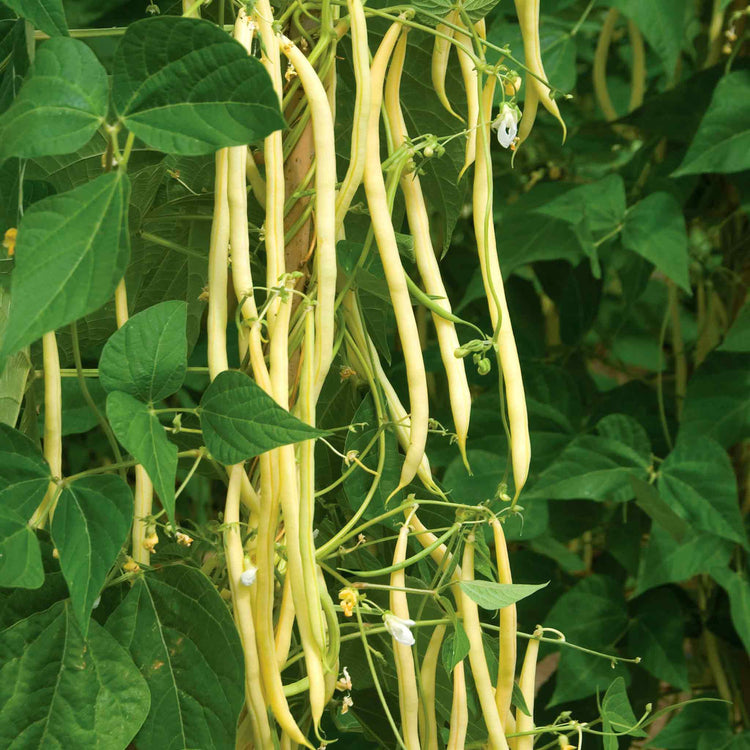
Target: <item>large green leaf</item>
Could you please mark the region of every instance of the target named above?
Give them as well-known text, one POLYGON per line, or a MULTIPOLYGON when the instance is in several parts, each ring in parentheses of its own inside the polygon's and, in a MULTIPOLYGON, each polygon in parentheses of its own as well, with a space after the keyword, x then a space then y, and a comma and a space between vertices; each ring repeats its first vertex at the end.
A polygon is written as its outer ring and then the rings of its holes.
POLYGON ((720 351, 737 352, 750 352, 750 302, 746 302, 742 308, 727 334, 719 349, 720 351))
POLYGON ((214 24, 200 19, 160 16, 130 24, 114 55, 112 97, 116 113, 128 129, 149 145, 166 152, 189 155, 206 154, 222 147, 242 145, 259 140, 285 125, 269 76, 258 59, 249 56, 244 48, 214 24))
MULTIPOLYGON (((627 627, 627 615, 621 586, 612 578, 597 574, 582 580, 558 599, 543 622, 547 626, 554 627, 564 632, 567 641, 601 651, 610 651, 613 644, 620 639, 627 627)), ((569 649, 562 648, 555 690, 550 702, 550 706, 592 695, 598 690, 604 690, 618 675, 628 679, 627 672, 620 667, 612 669, 609 660, 569 649)))
POLYGON ((160 303, 141 312, 131 318, 115 333, 110 337, 102 352, 99 369, 101 383, 108 392, 121 391, 149 403, 159 401, 175 393, 182 385, 187 369, 187 338, 186 333, 187 307, 184 302, 174 300, 160 303))
MULTIPOLYGON (((692 750, 700 745, 700 735, 714 733, 726 734, 729 714, 729 706, 725 703, 717 700, 692 703, 683 707, 647 745, 658 750, 692 750)), ((714 748, 721 747, 724 743, 711 743, 714 748)))
POLYGON ((460 586, 466 595, 484 609, 495 610, 506 607, 523 599, 546 587, 548 583, 536 585, 526 584, 504 584, 481 580, 466 582, 461 582, 460 586))
POLYGON ((633 601, 632 619, 627 641, 629 655, 641 657, 641 666, 657 679, 662 680, 682 690, 688 690, 690 685, 683 643, 685 636, 680 601, 675 593, 668 586, 643 594, 633 601))
POLYGON ((689 293, 691 289, 688 273, 688 240, 684 217, 680 206, 671 194, 664 192, 657 192, 648 196, 630 209, 626 215, 622 236, 622 241, 625 248, 637 253, 653 264, 680 287, 689 293))
POLYGON ((67 193, 50 197, 36 203, 27 210, 20 224, 16 250, 16 266, 12 276, 10 319, 1 354, 8 356, 38 338, 44 333, 67 324, 101 307, 112 295, 125 270, 129 255, 129 241, 127 231, 127 214, 129 183, 127 176, 121 173, 110 173, 67 193))
POLYGON ((584 221, 587 225, 595 241, 616 230, 624 219, 627 206, 624 181, 619 174, 611 174, 595 182, 568 190, 537 208, 535 212, 559 219, 576 227, 584 221))
MULTIPOLYGON (((603 728, 605 732, 614 732, 620 734, 628 734, 632 736, 645 737, 646 733, 641 729, 633 729, 638 722, 631 705, 627 694, 625 680, 621 677, 617 677, 608 688, 601 703, 601 715, 603 722, 603 728)), ((616 737, 610 736, 605 739, 605 748, 611 748, 611 750, 617 750, 619 744, 616 737)))
POLYGON ((100 750, 121 750, 129 744, 148 714, 150 700, 147 684, 127 653, 106 630, 95 622, 90 625, 88 637, 84 638, 69 603, 60 602, 46 610, 21 620, 0 633, 0 746, 15 750, 26 748, 96 748, 100 750))
POLYGON ((221 463, 228 465, 235 464, 280 446, 314 438, 328 433, 307 425, 283 409, 248 376, 238 371, 226 371, 219 374, 205 392, 201 400, 199 411, 205 444, 212 456, 221 463))
POLYGON ((115 475, 96 475, 82 478, 64 488, 59 498, 51 528, 52 537, 59 554, 60 564, 71 595, 71 607, 79 623, 82 633, 86 636, 90 613, 105 581, 107 575, 121 550, 130 529, 133 511, 133 501, 130 489, 124 481, 115 475))
POLYGON ((608 437, 596 437, 592 435, 583 435, 574 439, 539 477, 527 493, 526 497, 541 497, 551 499, 581 499, 626 501, 632 498, 631 476, 646 479, 650 461, 632 447, 618 440, 608 437))
POLYGON ((23 485, 14 485, 0 491, 0 587, 16 587, 36 589, 44 583, 44 574, 39 546, 34 532, 27 524, 28 516, 17 511, 14 506, 22 505, 28 500, 23 485))
POLYGON ((63 35, 67 37, 69 33, 63 8, 62 0, 4 0, 4 4, 16 11, 22 17, 28 20, 37 28, 51 36, 63 35))
POLYGON ((20 432, 5 424, 0 424, 0 586, 36 588, 42 585, 44 577, 40 552, 35 534, 27 524, 35 510, 43 500, 52 477, 48 465, 32 441, 20 432))
POLYGON ((672 77, 681 50, 685 26, 687 4, 686 0, 660 0, 656 3, 649 0, 609 0, 607 5, 617 8, 634 21, 648 42, 655 50, 663 62, 667 76, 672 77))
POLYGON ((596 574, 582 580, 558 599, 548 614, 544 624, 562 630, 569 641, 594 648, 607 646, 616 642, 623 633, 627 625, 627 617, 622 589, 615 580, 607 576, 596 574))
POLYGON ((115 391, 107 396, 106 409, 107 417, 118 440, 146 470, 167 512, 170 521, 174 522, 175 492, 175 482, 178 460, 177 455, 178 451, 177 446, 169 441, 164 428, 156 415, 152 413, 148 406, 127 393, 115 391))
POLYGON ((738 573, 725 568, 718 568, 712 572, 713 578, 724 588, 729 597, 731 618, 734 626, 747 652, 750 652, 750 584, 745 573, 738 573))
POLYGON ((742 70, 730 73, 722 78, 714 90, 713 97, 694 138, 682 163, 673 175, 677 176, 704 173, 729 173, 740 172, 750 168, 750 71, 742 70))
MULTIPOLYGON (((31 369, 31 363, 28 350, 21 350, 6 360, 4 368, 0 364, 0 423, 14 427, 17 421, 26 387, 28 375, 31 369)), ((10 296, 6 290, 0 287, 0 341, 4 337, 10 304, 10 296)), ((0 234, 5 234, 1 226, 0 234)))
POLYGON ((686 436, 679 439, 675 448, 663 463, 659 472, 658 487, 660 495, 673 509, 696 529, 702 530, 747 545, 739 503, 736 476, 728 454, 717 442, 705 436, 686 436))
POLYGON ((84 147, 104 121, 107 111, 109 88, 106 72, 90 48, 79 40, 64 37, 50 40, 40 47, 29 75, 11 106, 0 118, 0 163, 12 155, 26 158, 67 153, 84 147))
POLYGON ((25 489, 25 499, 22 507, 13 507, 24 515, 30 507, 29 516, 36 506, 35 496, 39 493, 43 495, 51 478, 51 473, 48 465, 34 443, 22 433, 8 425, 0 424, 0 491, 12 485, 23 485, 25 489))
POLYGON ((681 433, 714 438, 726 449, 750 435, 750 353, 734 353, 713 352, 690 378, 682 416, 681 433))
POLYGON ((152 709, 134 742, 140 748, 184 748, 229 749, 234 747, 237 718, 244 701, 244 673, 241 643, 229 611, 210 580, 194 568, 167 567, 138 579, 127 596, 109 618, 106 628, 130 654, 148 683, 152 699, 152 709))
POLYGON ((668 583, 685 581, 700 573, 709 573, 716 568, 726 567, 734 545, 726 539, 706 533, 701 533, 690 530, 680 543, 656 523, 653 523, 646 549, 642 556, 638 578, 637 593, 668 583))

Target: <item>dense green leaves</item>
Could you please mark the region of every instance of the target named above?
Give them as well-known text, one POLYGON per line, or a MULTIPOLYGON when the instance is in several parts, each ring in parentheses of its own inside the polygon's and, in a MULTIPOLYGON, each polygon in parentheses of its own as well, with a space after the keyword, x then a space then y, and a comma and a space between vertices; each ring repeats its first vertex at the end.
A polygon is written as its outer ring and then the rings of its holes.
POLYGON ((640 595, 633 603, 632 619, 627 641, 629 654, 640 657, 642 667, 655 677, 683 690, 689 689, 689 681, 685 654, 683 648, 684 634, 683 617, 679 599, 671 588, 663 587, 640 595))
POLYGON ((739 507, 736 477, 729 457, 722 447, 710 438, 696 436, 681 439, 662 465, 658 483, 659 492, 664 500, 695 529, 706 531, 743 544, 747 543, 739 507))
POLYGON ((97 622, 91 622, 88 636, 85 640, 69 603, 61 602, 46 610, 23 619, 0 633, 0 745, 7 748, 51 747, 66 748, 96 747, 102 750, 121 750, 131 741, 146 717, 150 702, 147 684, 125 650, 97 622))
POLYGON ((524 584, 504 584, 480 580, 461 582, 460 586, 466 595, 484 609, 495 610, 506 607, 519 601, 546 587, 547 583, 538 585, 524 584))
POLYGON ((68 38, 56 38, 48 41, 40 47, 29 76, 11 106, 0 118, 0 163, 10 156, 33 157, 67 153, 83 147, 90 139, 103 122, 107 111, 109 88, 106 72, 90 48, 80 41, 68 38))
POLYGON ((632 497, 630 475, 645 478, 651 461, 639 451, 615 438, 601 436, 583 435, 574 439, 559 456, 540 476, 529 492, 532 497, 545 497, 551 499, 570 499, 585 498, 597 500, 611 499, 624 502, 632 497))
POLYGON ((674 175, 681 176, 705 172, 735 173, 750 168, 750 70, 741 70, 727 75, 719 81, 708 109, 682 163, 674 175))
POLYGON ((682 418, 681 433, 699 436, 707 435, 717 440, 724 448, 728 448, 750 435, 750 354, 716 352, 707 358, 690 379, 682 418))
POLYGON ((245 374, 235 371, 226 371, 219 374, 204 393, 199 409, 205 444, 212 456, 221 463, 229 465, 238 463, 279 446, 314 438, 326 433, 302 422, 281 407, 245 374))
POLYGON ((152 413, 149 407, 129 394, 114 390, 107 398, 106 407, 107 417, 118 440, 146 470, 161 500, 170 520, 174 522, 175 488, 175 480, 178 460, 177 455, 177 446, 169 441, 164 428, 156 415, 152 413))
POLYGON ((129 488, 119 476, 111 475, 84 477, 65 487, 60 495, 51 528, 52 537, 58 551, 61 567, 71 595, 71 608, 77 619, 83 636, 87 633, 90 613, 105 581, 107 574, 114 563, 129 532, 133 511, 133 499, 129 488))
MULTIPOLYGON (((634 729, 638 721, 633 711, 627 694, 625 681, 622 677, 618 677, 609 686, 602 701, 601 710, 604 731, 620 734, 630 734, 634 736, 645 737, 646 733, 641 729, 634 729)), ((605 750, 616 750, 619 746, 617 737, 611 736, 605 737, 605 750)))
POLYGON ((172 153, 191 155, 210 153, 223 146, 242 145, 255 141, 284 126, 278 100, 268 75, 259 61, 249 56, 244 48, 211 22, 197 19, 162 16, 133 23, 128 28, 115 53, 112 92, 113 104, 118 115, 128 129, 152 147, 172 153))
POLYGON ((44 498, 51 479, 49 467, 31 440, 8 425, 0 424, 0 586, 13 587, 38 588, 43 583, 43 570, 40 550, 34 532, 27 524, 32 515, 44 498))
POLYGON ((729 597, 730 605, 730 610, 732 621, 746 651, 750 652, 750 584, 745 573, 738 573, 725 568, 718 568, 712 572, 713 577, 726 591, 729 597))
POLYGON ((107 621, 107 629, 130 654, 146 680, 151 694, 152 709, 136 739, 137 747, 170 748, 194 747, 218 749, 233 748, 237 718, 243 703, 243 659, 240 640, 229 612, 210 580, 197 570, 182 566, 163 569, 138 579, 126 597, 107 621))
POLYGON ((674 197, 667 193, 659 192, 650 195, 635 205, 627 214, 622 234, 623 245, 652 263, 669 278, 688 293, 691 289, 688 276, 688 240, 685 222, 681 209, 674 197))
POLYGON ((20 16, 28 20, 37 28, 51 36, 62 35, 69 35, 62 0, 4 0, 4 4, 16 11, 20 16))
POLYGON ((153 306, 132 317, 106 342, 100 361, 100 377, 102 385, 108 392, 121 391, 149 403, 159 401, 176 392, 183 383, 187 368, 187 339, 186 334, 187 312, 185 303, 178 301, 167 301, 153 306))
POLYGON ((127 232, 128 178, 124 174, 110 173, 65 194, 50 197, 36 203, 26 212, 19 228, 16 252, 16 265, 12 277, 10 317, 1 354, 7 356, 32 342, 46 332, 67 324, 97 309, 110 298, 124 272, 129 256, 129 241, 127 232))

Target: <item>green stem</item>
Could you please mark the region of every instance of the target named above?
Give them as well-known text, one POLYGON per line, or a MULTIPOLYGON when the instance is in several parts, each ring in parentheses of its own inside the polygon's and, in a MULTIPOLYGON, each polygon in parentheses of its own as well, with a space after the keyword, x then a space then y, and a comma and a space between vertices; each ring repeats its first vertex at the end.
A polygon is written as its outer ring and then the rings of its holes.
POLYGON ((352 571, 344 569, 343 570, 353 576, 360 578, 367 578, 378 577, 392 573, 410 566, 430 555, 433 551, 437 549, 461 528, 461 523, 456 523, 446 532, 432 543, 415 555, 400 562, 384 568, 376 570, 372 570, 352 571))
MULTIPOLYGON (((108 422, 97 406, 88 388, 83 372, 77 324, 74 320, 70 325, 71 337, 75 367, 78 378, 79 386, 87 404, 96 417, 97 421, 105 435, 117 463, 120 464, 123 462, 122 454, 114 434, 108 422)), ((120 471, 120 476, 126 481, 126 471, 120 471)))

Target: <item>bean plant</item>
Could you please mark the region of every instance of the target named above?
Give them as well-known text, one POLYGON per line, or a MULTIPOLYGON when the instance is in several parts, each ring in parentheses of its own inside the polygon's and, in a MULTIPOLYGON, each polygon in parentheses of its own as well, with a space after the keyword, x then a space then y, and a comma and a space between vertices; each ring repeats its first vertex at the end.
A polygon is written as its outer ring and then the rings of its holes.
POLYGON ((741 0, 367 0, 4 0, 0 5, 0 540, 0 747, 20 749, 421 748, 739 750, 750 745, 747 698, 750 621, 746 518, 750 505, 750 309, 746 301, 749 265, 750 70, 746 59, 747 7, 741 0))

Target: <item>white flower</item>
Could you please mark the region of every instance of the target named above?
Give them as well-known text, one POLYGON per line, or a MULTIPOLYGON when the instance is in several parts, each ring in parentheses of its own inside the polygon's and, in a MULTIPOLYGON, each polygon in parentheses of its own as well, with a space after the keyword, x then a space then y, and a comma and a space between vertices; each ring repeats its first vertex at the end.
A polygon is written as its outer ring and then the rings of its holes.
POLYGON ((518 112, 516 108, 504 103, 501 108, 499 115, 491 125, 497 130, 498 141, 502 147, 507 148, 511 147, 517 137, 518 129, 518 112))
POLYGON ((416 642, 410 628, 416 624, 412 619, 404 619, 390 613, 386 613, 383 617, 384 623, 386 629, 396 641, 404 645, 411 646, 416 642))
POLYGON ((351 677, 346 666, 343 669, 343 677, 338 679, 336 685, 336 690, 343 691, 350 691, 352 688, 352 682, 351 677))
POLYGON ((253 585, 256 579, 257 569, 256 567, 251 565, 244 570, 243 571, 240 576, 240 580, 241 584, 248 587, 253 585))

